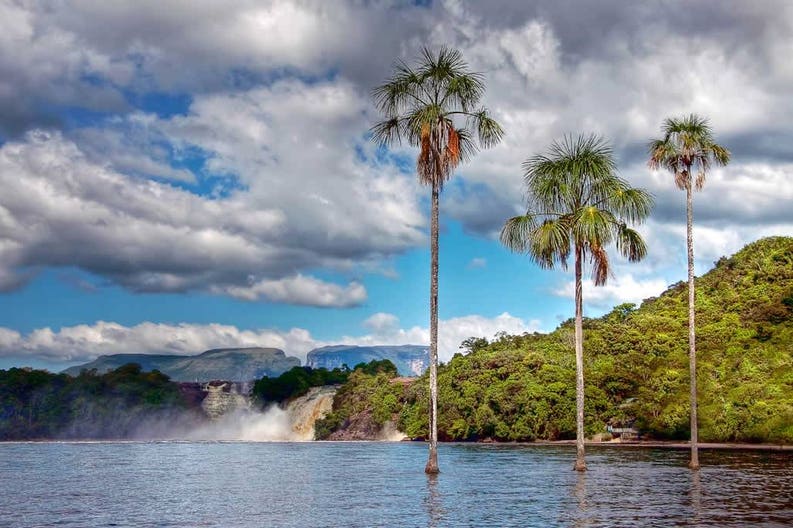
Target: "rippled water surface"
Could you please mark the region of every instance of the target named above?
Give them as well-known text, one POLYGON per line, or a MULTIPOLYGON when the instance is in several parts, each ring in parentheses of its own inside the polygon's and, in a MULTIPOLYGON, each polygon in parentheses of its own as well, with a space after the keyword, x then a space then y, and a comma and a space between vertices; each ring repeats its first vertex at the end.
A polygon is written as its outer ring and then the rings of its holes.
POLYGON ((517 446, 452 444, 440 446, 441 475, 431 479, 422 473, 427 449, 420 443, 14 443, 0 445, 0 526, 138 526, 403 527, 422 526, 608 527, 617 526, 793 526, 793 453, 701 451, 703 469, 697 474, 686 469, 687 452, 628 448, 589 448, 587 474, 573 472, 574 447, 517 446))

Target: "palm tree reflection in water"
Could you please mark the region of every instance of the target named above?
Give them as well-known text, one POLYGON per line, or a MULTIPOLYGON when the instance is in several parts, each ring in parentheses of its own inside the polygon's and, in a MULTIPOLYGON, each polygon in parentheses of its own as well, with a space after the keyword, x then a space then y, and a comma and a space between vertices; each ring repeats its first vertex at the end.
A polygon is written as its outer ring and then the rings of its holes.
POLYGON ((576 528, 582 528, 591 526, 592 519, 588 512, 588 504, 586 494, 586 481, 587 475, 583 472, 577 472, 577 478, 574 490, 574 496, 577 507, 573 525, 576 528))
POLYGON ((441 495, 438 489, 438 474, 427 474, 427 495, 424 503, 428 516, 428 528, 440 528, 443 524, 444 510, 442 504, 441 495))
POLYGON ((702 489, 700 477, 700 472, 695 471, 691 473, 691 488, 690 492, 692 511, 692 521, 695 525, 700 522, 702 515, 702 489))

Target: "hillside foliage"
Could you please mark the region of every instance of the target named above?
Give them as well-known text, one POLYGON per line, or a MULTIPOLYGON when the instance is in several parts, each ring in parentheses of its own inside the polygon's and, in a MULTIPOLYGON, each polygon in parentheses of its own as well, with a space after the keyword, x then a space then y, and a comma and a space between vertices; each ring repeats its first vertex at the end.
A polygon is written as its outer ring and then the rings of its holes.
MULTIPOLYGON (((697 280, 698 385, 700 408, 700 437, 702 441, 769 442, 793 443, 793 238, 777 237, 757 241, 730 258, 721 258, 712 270, 697 280)), ((490 341, 476 337, 465 341, 469 354, 459 354, 439 369, 439 435, 442 440, 485 440, 518 441, 570 439, 575 437, 575 369, 573 349, 573 323, 570 319, 548 334, 501 335, 490 341)), ((639 308, 632 304, 619 305, 603 317, 584 320, 587 436, 605 432, 607 425, 634 425, 647 437, 661 439, 687 439, 689 431, 688 413, 687 298, 686 285, 681 281, 656 298, 646 299, 639 308)), ((426 375, 410 385, 405 393, 388 391, 369 381, 343 387, 339 395, 357 391, 356 405, 377 409, 396 398, 400 429, 413 438, 426 438, 428 407, 426 375)))
POLYGON ((377 432, 389 421, 395 421, 405 401, 404 394, 404 385, 392 382, 398 376, 397 367, 390 361, 386 359, 359 365, 350 373, 347 381, 336 393, 331 412, 315 423, 315 438, 319 440, 328 439, 333 432, 350 427, 355 417, 357 423, 365 422, 366 429, 377 432))
POLYGON ((345 368, 335 368, 331 370, 323 368, 314 368, 306 366, 296 366, 274 378, 265 376, 255 382, 251 395, 261 408, 273 402, 281 403, 306 394, 311 387, 341 384, 347 381, 349 370, 345 368))

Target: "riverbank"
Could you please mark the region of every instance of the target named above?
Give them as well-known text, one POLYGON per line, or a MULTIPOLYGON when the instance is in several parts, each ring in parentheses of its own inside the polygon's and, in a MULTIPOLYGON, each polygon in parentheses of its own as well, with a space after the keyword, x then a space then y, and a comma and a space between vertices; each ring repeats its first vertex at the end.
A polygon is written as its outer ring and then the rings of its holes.
MULTIPOLYGON (((672 441, 611 441, 597 442, 589 441, 585 442, 586 447, 605 447, 628 448, 659 448, 664 449, 687 450, 691 448, 690 443, 686 442, 672 441)), ((786 451, 793 452, 793 445, 779 444, 758 444, 736 443, 698 443, 699 449, 718 450, 744 450, 767 451, 786 451)), ((569 445, 575 445, 575 440, 561 440, 559 441, 540 441, 529 443, 531 445, 546 445, 550 446, 569 445)))

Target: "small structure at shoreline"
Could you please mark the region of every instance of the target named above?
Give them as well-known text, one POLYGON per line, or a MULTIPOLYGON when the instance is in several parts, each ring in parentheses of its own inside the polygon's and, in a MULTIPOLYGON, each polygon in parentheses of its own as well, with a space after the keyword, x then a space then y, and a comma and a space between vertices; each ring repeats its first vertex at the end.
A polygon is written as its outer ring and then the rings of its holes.
POLYGON ((639 439, 639 431, 632 427, 615 427, 608 425, 606 429, 612 436, 619 435, 620 440, 626 441, 637 440, 639 439))

